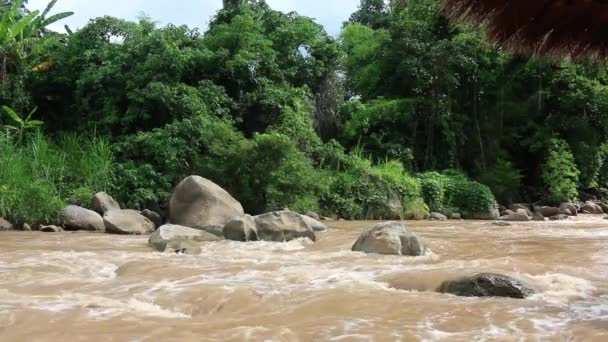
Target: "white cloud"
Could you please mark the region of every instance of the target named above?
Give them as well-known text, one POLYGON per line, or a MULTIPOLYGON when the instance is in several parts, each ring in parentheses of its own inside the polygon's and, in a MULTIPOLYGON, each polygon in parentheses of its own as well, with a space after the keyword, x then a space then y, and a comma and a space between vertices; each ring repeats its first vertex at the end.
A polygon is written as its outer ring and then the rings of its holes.
MULTIPOLYGON (((60 23, 55 29, 67 23, 73 30, 82 27, 92 18, 107 15, 133 20, 143 13, 162 24, 172 23, 178 25, 185 24, 192 27, 206 28, 209 21, 222 5, 222 0, 104 0, 100 1, 82 0, 59 0, 53 12, 72 11, 76 14, 60 23)), ((284 12, 297 11, 299 14, 315 18, 317 22, 325 26, 327 31, 331 34, 338 34, 342 24, 357 7, 359 0, 267 0, 268 4, 273 8, 284 12)), ((30 0, 28 7, 32 9, 44 9, 49 0, 30 0)))

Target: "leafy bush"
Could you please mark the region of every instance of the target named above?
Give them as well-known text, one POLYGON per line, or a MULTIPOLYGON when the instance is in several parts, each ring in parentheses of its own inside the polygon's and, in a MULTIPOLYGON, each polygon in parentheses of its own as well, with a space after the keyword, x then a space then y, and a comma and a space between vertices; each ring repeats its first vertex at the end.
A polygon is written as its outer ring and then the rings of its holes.
POLYGON ((574 157, 567 142, 561 139, 554 138, 549 141, 548 155, 543 170, 543 179, 552 200, 558 202, 574 200, 578 194, 577 187, 580 173, 575 163, 574 157))
POLYGON ((522 176, 519 170, 516 169, 511 162, 503 158, 499 158, 496 163, 486 170, 478 177, 478 181, 483 184, 488 186, 497 199, 502 203, 512 203, 514 198, 517 194, 517 192, 521 185, 522 176))
POLYGON ((62 207, 67 203, 89 206, 91 196, 98 191, 107 191, 111 180, 112 168, 112 153, 107 141, 95 138, 90 139, 74 136, 61 137, 56 143, 51 141, 40 133, 33 135, 31 140, 20 145, 6 137, 0 137, 0 216, 15 222, 43 223, 55 222, 62 207))
POLYGON ((439 211, 447 214, 458 212, 462 214, 483 213, 488 212, 496 208, 496 201, 490 189, 486 186, 471 180, 459 171, 452 170, 448 170, 441 173, 431 172, 419 175, 418 179, 420 180, 424 200, 432 211, 439 211))

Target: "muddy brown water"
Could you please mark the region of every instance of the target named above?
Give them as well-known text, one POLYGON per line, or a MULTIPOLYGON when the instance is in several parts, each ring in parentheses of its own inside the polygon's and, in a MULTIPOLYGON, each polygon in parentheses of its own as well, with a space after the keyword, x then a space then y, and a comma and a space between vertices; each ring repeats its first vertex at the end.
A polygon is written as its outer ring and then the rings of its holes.
POLYGON ((429 255, 417 258, 360 254, 349 251, 355 240, 373 222, 334 222, 315 245, 304 239, 285 243, 260 242, 243 244, 228 241, 204 244, 202 255, 194 256, 155 253, 147 247, 147 238, 84 233, 51 234, 19 232, 0 232, 0 340, 5 341, 543 341, 608 341, 608 221, 592 216, 566 222, 533 222, 498 228, 487 222, 406 222, 408 226, 425 240, 431 251, 429 255), (464 298, 433 292, 445 280, 481 272, 499 272, 525 279, 539 294, 525 300, 464 298))

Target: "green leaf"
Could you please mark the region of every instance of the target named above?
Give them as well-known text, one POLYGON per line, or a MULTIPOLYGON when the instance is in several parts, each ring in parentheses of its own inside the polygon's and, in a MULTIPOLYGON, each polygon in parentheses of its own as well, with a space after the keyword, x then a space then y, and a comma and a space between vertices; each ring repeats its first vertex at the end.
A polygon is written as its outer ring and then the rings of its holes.
POLYGON ((29 126, 39 126, 44 124, 45 123, 39 120, 30 120, 32 121, 28 121, 27 124, 29 126))
POLYGON ((27 122, 29 122, 31 117, 32 117, 32 116, 38 109, 38 107, 35 107, 28 115, 26 119, 24 120, 27 122))
POLYGON ((20 117, 14 110, 9 107, 5 106, 1 106, 4 110, 14 121, 23 125, 24 123, 24 122, 20 117))

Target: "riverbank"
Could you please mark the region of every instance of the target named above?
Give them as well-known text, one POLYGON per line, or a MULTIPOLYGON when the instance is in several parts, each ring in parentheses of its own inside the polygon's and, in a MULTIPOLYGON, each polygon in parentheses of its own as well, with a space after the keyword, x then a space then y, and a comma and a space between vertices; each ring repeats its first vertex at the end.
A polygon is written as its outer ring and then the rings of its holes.
POLYGON ((109 337, 119 340, 200 340, 203 335, 208 341, 277 340, 435 340, 468 341, 474 338, 501 340, 522 339, 563 339, 591 341, 608 339, 608 287, 605 280, 608 275, 608 231, 602 217, 581 215, 571 221, 514 223, 508 228, 495 227, 489 222, 463 221, 433 222, 427 221, 407 222, 408 227, 425 241, 431 252, 422 257, 384 256, 351 252, 352 242, 374 221, 328 222, 329 229, 313 244, 306 240, 296 240, 286 243, 258 242, 242 243, 227 241, 203 243, 202 254, 197 256, 156 253, 147 244, 148 237, 111 235, 84 232, 48 234, 33 232, 0 232, 0 329, 7 340, 34 340, 43 337, 47 340, 100 341, 109 337), (442 281, 479 272, 498 272, 520 277, 538 289, 538 294, 526 300, 462 298, 433 291, 442 281))

